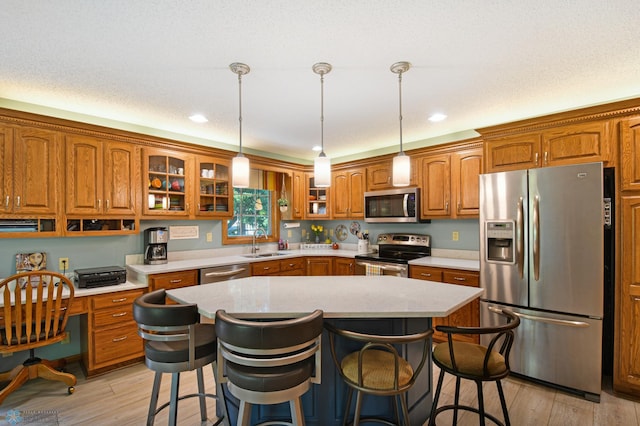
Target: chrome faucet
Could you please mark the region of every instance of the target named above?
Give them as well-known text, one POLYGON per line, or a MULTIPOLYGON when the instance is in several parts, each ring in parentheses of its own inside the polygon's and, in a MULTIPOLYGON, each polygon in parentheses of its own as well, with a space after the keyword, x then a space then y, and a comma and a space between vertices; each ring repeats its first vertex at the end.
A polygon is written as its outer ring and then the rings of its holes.
POLYGON ((252 241, 252 249, 251 254, 256 254, 259 249, 259 248, 256 241, 258 232, 262 232, 263 235, 265 239, 269 239, 266 231, 263 228, 257 227, 253 234, 252 241))

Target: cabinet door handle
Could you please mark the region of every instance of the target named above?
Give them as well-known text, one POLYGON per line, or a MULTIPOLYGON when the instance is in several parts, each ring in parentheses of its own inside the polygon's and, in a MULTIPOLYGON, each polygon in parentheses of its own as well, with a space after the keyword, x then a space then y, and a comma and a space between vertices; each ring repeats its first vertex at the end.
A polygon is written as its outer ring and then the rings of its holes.
POLYGON ((173 279, 175 280, 170 280, 171 285, 172 284, 176 284, 182 282, 182 279, 173 279))
POLYGON ((16 207, 19 208, 21 207, 21 197, 19 196, 17 196, 17 200, 16 207))
POLYGON ((263 267, 263 270, 268 270, 271 268, 269 267, 263 267))
POLYGON ((548 165, 548 151, 545 151, 544 154, 544 164, 547 165, 548 165))
POLYGON ((459 201, 457 204, 457 212, 459 213, 461 210, 461 204, 459 201))
POLYGON ((535 165, 538 166, 539 158, 539 153, 536 152, 535 155, 535 165))
POLYGON ((426 277, 430 277, 433 275, 430 273, 422 273, 419 275, 426 277))
POLYGON ((128 299, 125 297, 118 299, 112 299, 112 303, 118 303, 126 301, 128 299))
POLYGON ((121 337, 112 339, 112 342, 120 342, 125 340, 129 337, 127 336, 123 336, 121 337))
POLYGON ((121 313, 112 314, 112 317, 116 318, 118 317, 122 317, 127 315, 127 312, 119 312, 121 313))
POLYGON ((101 209, 102 207, 101 199, 98 199, 98 209, 101 209))
POLYGON ((8 209, 9 207, 10 201, 10 197, 11 196, 7 195, 5 201, 5 208, 8 209))
POLYGON ((462 277, 454 277, 454 280, 459 281, 466 281, 466 278, 462 277))
POLYGON ((106 209, 109 210, 110 208, 110 201, 108 198, 106 201, 106 209))
POLYGON ((445 204, 445 211, 448 215, 449 211, 449 201, 446 201, 445 204))

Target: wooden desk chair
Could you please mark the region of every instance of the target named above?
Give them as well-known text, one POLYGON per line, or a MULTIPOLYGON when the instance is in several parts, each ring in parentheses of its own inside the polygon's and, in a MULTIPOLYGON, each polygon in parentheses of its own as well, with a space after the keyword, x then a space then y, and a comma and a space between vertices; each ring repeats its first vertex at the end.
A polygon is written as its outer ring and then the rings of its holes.
POLYGON ((0 373, 0 382, 9 382, 0 392, 0 404, 12 392, 31 379, 39 377, 50 380, 63 381, 68 387, 68 394, 73 393, 77 380, 73 374, 59 371, 64 365, 64 360, 54 361, 42 360, 35 356, 34 349, 57 343, 65 339, 67 335, 65 331, 70 307, 74 297, 74 286, 66 276, 55 272, 42 270, 16 274, 5 279, 0 284, 0 354, 5 354, 29 350, 30 356, 24 363, 5 373, 0 373))
POLYGON ((351 424, 356 425, 363 423, 371 422, 394 425, 392 421, 385 418, 373 417, 361 418, 361 413, 363 406, 363 394, 393 397, 394 410, 396 417, 395 424, 410 426, 410 421, 406 398, 406 394, 415 382, 426 363, 430 350, 430 344, 433 330, 429 329, 421 332, 404 335, 379 335, 367 334, 339 328, 326 321, 324 327, 329 331, 329 341, 333 360, 338 372, 348 387, 347 399, 343 421, 343 425, 351 424), (401 355, 400 346, 414 343, 419 345, 421 355, 413 365, 401 355), (338 349, 340 345, 336 342, 337 338, 350 340, 361 346, 359 350, 353 351, 343 356, 338 349), (354 390, 356 391, 356 402, 353 422, 348 423, 349 414, 354 390), (397 399, 400 400, 401 411, 398 411, 397 399))

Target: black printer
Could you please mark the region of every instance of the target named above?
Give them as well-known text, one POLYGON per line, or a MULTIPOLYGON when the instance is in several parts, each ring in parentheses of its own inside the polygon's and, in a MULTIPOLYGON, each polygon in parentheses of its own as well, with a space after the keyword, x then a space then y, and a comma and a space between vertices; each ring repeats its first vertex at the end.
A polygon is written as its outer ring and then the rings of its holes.
POLYGON ((80 288, 91 288, 107 286, 120 284, 126 282, 126 269, 119 266, 109 266, 105 267, 102 267, 79 269, 74 270, 75 284, 80 288))

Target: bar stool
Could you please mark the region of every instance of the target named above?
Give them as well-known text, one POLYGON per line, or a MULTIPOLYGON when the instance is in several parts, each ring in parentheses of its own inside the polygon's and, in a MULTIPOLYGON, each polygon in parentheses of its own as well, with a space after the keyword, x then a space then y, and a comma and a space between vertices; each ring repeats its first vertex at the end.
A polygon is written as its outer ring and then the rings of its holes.
MULTIPOLYGON (((177 419, 178 401, 186 398, 199 397, 201 418, 203 422, 207 420, 206 402, 205 396, 220 400, 217 395, 223 395, 216 378, 216 395, 205 393, 203 367, 210 364, 216 377, 216 336, 214 324, 199 324, 200 317, 196 304, 187 304, 165 305, 165 290, 161 289, 141 296, 134 301, 133 308, 134 318, 138 324, 138 333, 145 341, 145 362, 148 368, 155 372, 147 420, 147 425, 153 425, 156 414, 168 406, 170 407, 169 424, 175 426, 177 419), (196 369, 199 392, 178 397, 180 373, 196 369), (163 373, 172 373, 170 401, 157 408, 160 386, 163 373)), ((226 406, 222 400, 224 417, 217 420, 216 425, 220 424, 226 415, 226 406)))
POLYGON ((429 426, 435 425, 436 416, 444 411, 454 410, 453 424, 457 424, 458 410, 464 410, 477 413, 480 419, 480 425, 484 426, 486 418, 501 426, 510 425, 506 403, 500 379, 507 377, 510 373, 509 360, 509 355, 514 339, 514 329, 520 325, 520 318, 507 309, 494 309, 493 312, 506 317, 507 324, 496 327, 464 327, 436 326, 436 330, 447 333, 447 341, 436 345, 433 350, 433 361, 441 369, 431 411, 429 426), (482 384, 487 381, 496 381, 505 423, 501 422, 494 416, 484 411, 484 402, 482 384), (478 408, 461 405, 459 401, 459 394, 461 378, 472 380, 476 383, 478 396, 478 408), (447 405, 437 408, 438 402, 442 387, 445 372, 454 375, 456 379, 456 383, 454 404, 447 405), (496 334, 491 339, 488 346, 464 342, 453 341, 452 336, 456 334, 496 334))
POLYGON ((288 401, 290 405, 292 422, 284 424, 304 425, 305 421, 300 397, 309 390, 312 383, 321 383, 321 337, 323 329, 323 312, 319 310, 299 318, 269 321, 250 321, 236 318, 220 309, 216 314, 215 325, 218 338, 218 376, 221 384, 226 382, 230 393, 241 401, 236 425, 249 426, 251 418, 251 409, 253 404, 276 404, 288 401))
POLYGON ((433 333, 432 329, 418 333, 403 335, 378 335, 366 334, 339 328, 327 322, 324 327, 329 331, 329 341, 333 360, 338 372, 348 386, 348 393, 343 421, 343 425, 347 424, 354 389, 357 393, 353 424, 358 425, 362 422, 374 422, 393 425, 388 419, 371 417, 361 419, 362 402, 364 394, 393 397, 394 410, 397 424, 410 425, 409 415, 405 395, 415 382, 423 368, 428 358, 431 339, 433 333), (417 366, 413 366, 398 353, 397 345, 403 345, 411 343, 422 343, 422 355, 417 366), (363 345, 361 349, 342 357, 336 348, 336 336, 357 342, 363 345), (402 417, 398 410, 397 399, 400 400, 402 417))

